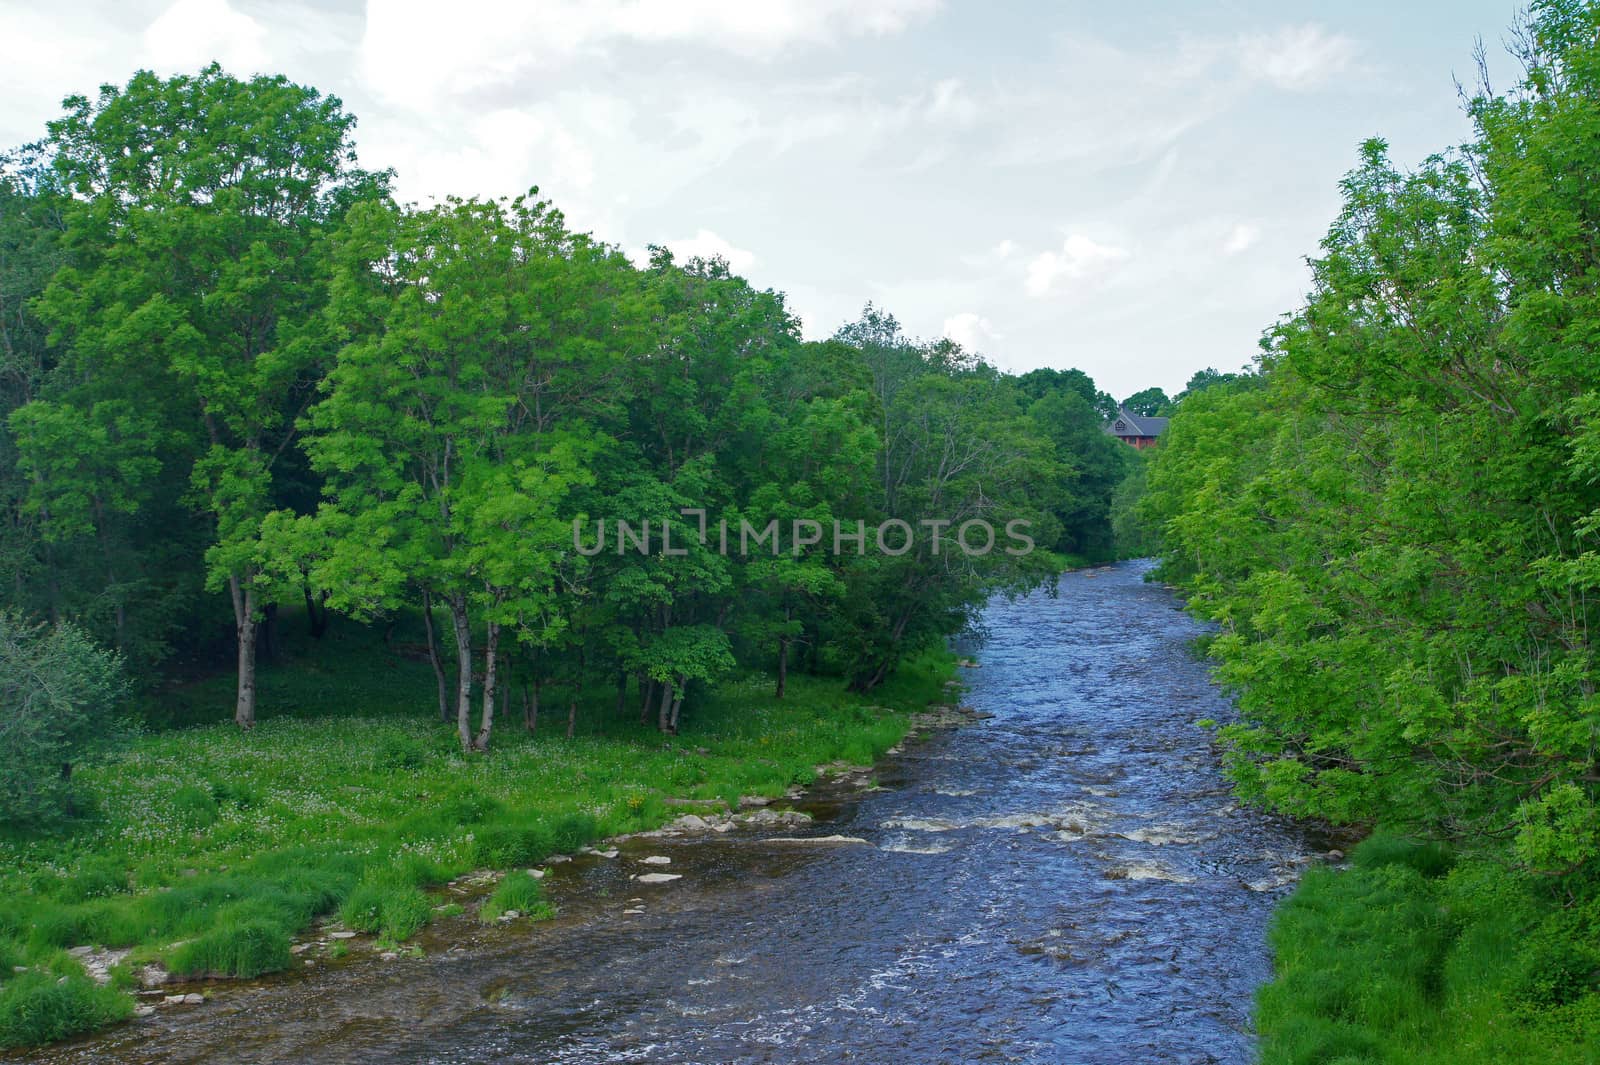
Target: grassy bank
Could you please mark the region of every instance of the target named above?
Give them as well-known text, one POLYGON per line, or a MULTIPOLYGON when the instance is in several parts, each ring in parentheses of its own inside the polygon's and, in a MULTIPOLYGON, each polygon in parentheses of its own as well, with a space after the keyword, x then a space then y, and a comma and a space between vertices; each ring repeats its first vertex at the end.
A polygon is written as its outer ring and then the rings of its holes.
MULTIPOLYGON (((451 729, 428 719, 433 680, 427 668, 392 650, 363 648, 354 632, 348 644, 303 648, 263 676, 262 722, 249 734, 222 723, 147 733, 114 758, 75 772, 95 811, 69 834, 0 840, 0 1045, 34 1045, 118 1020, 131 1012, 139 968, 154 961, 183 976, 251 976, 289 966, 291 937, 319 916, 337 913, 347 926, 400 942, 425 925, 434 911, 426 889, 476 868, 520 868, 601 837, 655 827, 675 815, 665 797, 737 800, 741 794, 776 795, 813 779, 814 765, 837 760, 869 763, 904 736, 911 711, 939 697, 951 660, 935 655, 913 662, 869 699, 846 694, 838 681, 791 675, 788 698, 774 701, 766 676, 729 681, 686 712, 683 735, 669 738, 638 727, 635 709, 619 715, 610 699, 583 705, 577 738, 564 737, 565 713, 530 737, 517 721, 502 722, 489 756, 462 757, 451 729), (132 948, 105 987, 94 983, 69 947, 132 948)), ((204 681, 160 696, 153 714, 181 721, 201 713, 216 682, 204 681)), ((540 914, 537 880, 510 877, 489 907, 540 914)))
POLYGON ((1271 937, 1277 976, 1257 997, 1263 1065, 1390 1063, 1410 1065, 1559 1065, 1600 1062, 1600 904, 1554 896, 1545 884, 1527 882, 1505 866, 1483 858, 1458 861, 1443 847, 1376 835, 1354 850, 1350 869, 1313 868, 1278 912, 1271 937))

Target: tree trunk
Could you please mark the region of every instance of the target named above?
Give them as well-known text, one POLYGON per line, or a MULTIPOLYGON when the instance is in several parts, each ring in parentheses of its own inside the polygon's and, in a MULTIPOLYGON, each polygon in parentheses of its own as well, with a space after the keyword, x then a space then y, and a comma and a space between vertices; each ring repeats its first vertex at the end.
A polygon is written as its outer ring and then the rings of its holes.
POLYGON ((646 673, 640 672, 637 677, 638 688, 640 695, 640 713, 639 724, 643 726, 648 724, 651 705, 654 692, 654 681, 646 673))
MULTIPOLYGON (((433 623, 433 605, 430 591, 423 590, 423 615, 430 663, 436 679, 438 706, 441 721, 448 722, 450 717, 448 686, 440 652, 437 635, 433 623)), ((307 594, 309 604, 309 590, 307 594)))
POLYGON ((626 703, 628 680, 628 675, 625 668, 619 667, 616 673, 616 687, 617 691, 616 708, 616 717, 621 718, 626 711, 626 703))
POLYGON ((276 603, 268 603, 262 609, 262 619, 258 625, 257 650, 256 655, 258 663, 270 663, 276 658, 276 639, 278 607, 276 603))
POLYGON ((523 696, 525 730, 530 734, 536 734, 542 684, 542 680, 536 675, 533 679, 531 689, 525 685, 523 696))
POLYGON ((659 681, 661 691, 658 710, 657 728, 659 732, 668 733, 672 703, 673 686, 670 681, 659 681))
POLYGON ((480 725, 479 730, 473 742, 473 748, 480 752, 487 751, 491 734, 495 711, 494 703, 498 660, 498 640, 500 627, 497 623, 491 622, 487 625, 486 640, 484 684, 480 725))
POLYGON ((470 752, 472 748, 472 737, 470 721, 472 688, 472 654, 470 629, 465 597, 459 594, 449 596, 448 603, 456 639, 457 657, 457 729, 463 752, 470 752))
POLYGON ((321 640, 325 634, 328 626, 328 612, 326 604, 329 593, 325 590, 314 597, 309 584, 303 584, 303 595, 307 610, 307 616, 310 634, 314 639, 321 640))
POLYGON ((669 732, 674 735, 678 735, 679 715, 687 684, 686 678, 679 677, 676 690, 676 694, 672 702, 669 720, 669 732))
POLYGON ((779 638, 778 645, 778 662, 775 695, 775 699, 783 699, 785 695, 789 653, 790 638, 786 635, 779 638))
POLYGON ((255 725, 256 697, 255 658, 256 654, 255 593, 252 585, 235 573, 228 578, 236 624, 237 656, 237 688, 235 722, 241 729, 250 730, 255 725))

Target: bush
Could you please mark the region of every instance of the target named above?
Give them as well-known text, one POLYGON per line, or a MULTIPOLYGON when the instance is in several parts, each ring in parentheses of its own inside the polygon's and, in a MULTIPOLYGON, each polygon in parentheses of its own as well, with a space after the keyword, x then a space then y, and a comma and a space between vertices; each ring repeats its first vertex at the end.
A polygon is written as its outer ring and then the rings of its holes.
POLYGON ((264 919, 238 923, 227 923, 178 948, 169 960, 169 968, 180 976, 200 976, 211 973, 243 978, 288 968, 291 958, 289 934, 281 927, 264 919))
POLYGON ((509 912, 517 912, 523 916, 538 920, 546 919, 555 915, 555 908, 544 899, 542 882, 525 871, 518 870, 505 876, 487 901, 479 909, 480 920, 490 922, 509 912))
POLYGON ((133 1004, 129 998, 108 987, 101 987, 85 976, 71 975, 62 980, 49 973, 31 971, 20 974, 0 987, 0 1046, 18 1047, 37 1046, 117 1021, 131 1014, 133 1004))
POLYGON ((112 715, 124 692, 121 658, 96 646, 84 633, 68 623, 50 626, 25 623, 16 612, 0 612, 0 823, 29 828, 49 827, 78 813, 71 787, 71 766, 112 740, 121 732, 112 715))

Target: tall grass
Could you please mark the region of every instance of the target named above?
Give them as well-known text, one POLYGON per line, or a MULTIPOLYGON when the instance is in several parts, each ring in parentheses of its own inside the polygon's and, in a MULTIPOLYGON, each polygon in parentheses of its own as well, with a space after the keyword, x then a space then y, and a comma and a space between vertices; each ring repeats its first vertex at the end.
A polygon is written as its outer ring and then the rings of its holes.
POLYGON ((1559 1065, 1600 1062, 1600 904, 1547 896, 1544 889, 1483 856, 1456 862, 1445 847, 1378 835, 1354 850, 1351 870, 1312 869, 1278 911, 1271 934, 1276 976, 1257 996, 1263 1065, 1402 1063, 1420 1065, 1559 1065))

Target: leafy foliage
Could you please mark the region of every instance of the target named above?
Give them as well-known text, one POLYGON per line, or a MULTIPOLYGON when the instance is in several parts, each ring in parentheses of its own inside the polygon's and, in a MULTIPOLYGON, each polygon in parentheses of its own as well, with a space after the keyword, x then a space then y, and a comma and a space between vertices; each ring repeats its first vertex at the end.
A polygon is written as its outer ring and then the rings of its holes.
POLYGON ((26 623, 14 612, 0 612, 0 824, 37 827, 58 823, 74 811, 71 775, 74 763, 107 746, 120 731, 114 713, 124 690, 119 658, 95 646, 80 630, 69 624, 53 626, 26 623))
MULTIPOLYGON (((1510 866, 1506 879, 1531 898, 1525 928, 1593 912, 1600 885, 1600 663, 1591 636, 1600 620, 1600 444, 1600 365, 1593 357, 1600 307, 1593 255, 1600 219, 1592 178, 1600 169, 1600 9, 1591 3, 1537 2, 1513 44, 1526 76, 1504 95, 1482 89, 1469 103, 1475 138, 1406 172, 1393 165, 1383 141, 1369 141, 1343 184, 1344 206, 1322 243, 1305 306, 1267 334, 1257 372, 1186 393, 1154 458, 1138 516, 1163 533, 1163 575, 1184 585, 1193 608, 1219 624, 1209 644, 1220 678, 1237 692, 1240 718, 1218 732, 1242 794, 1281 811, 1441 840, 1464 852, 1467 868, 1510 866)), ((1317 1014, 1304 1048, 1268 1060, 1423 1060, 1382 1054, 1376 1034, 1429 1022, 1435 988, 1402 971, 1392 993, 1328 1002, 1287 986, 1341 965, 1331 954, 1303 963, 1294 957, 1370 936, 1373 949, 1435 963, 1439 936, 1455 934, 1428 911, 1427 892, 1384 865, 1341 887, 1308 880, 1306 904, 1343 891, 1372 893, 1357 918, 1371 926, 1341 930, 1308 921, 1276 941, 1291 1011, 1263 998, 1263 1024, 1283 1034, 1317 1014)), ((1490 1016, 1515 1001, 1561 1010, 1577 1031, 1600 1032, 1600 1005, 1590 955, 1555 950, 1569 931, 1519 945, 1548 959, 1527 965, 1524 991, 1491 990, 1482 1008, 1490 1016)))

